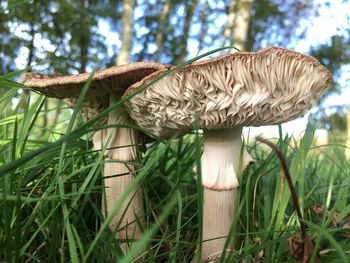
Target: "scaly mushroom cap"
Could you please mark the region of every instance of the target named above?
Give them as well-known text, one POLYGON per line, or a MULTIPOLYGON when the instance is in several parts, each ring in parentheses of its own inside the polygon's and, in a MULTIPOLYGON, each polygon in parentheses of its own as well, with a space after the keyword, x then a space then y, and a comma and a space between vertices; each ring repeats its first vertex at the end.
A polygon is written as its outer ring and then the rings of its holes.
MULTIPOLYGON (((99 112, 108 107, 110 94, 116 94, 116 96, 123 94, 128 87, 144 78, 146 76, 158 70, 168 68, 168 66, 162 64, 151 62, 137 62, 133 63, 112 67, 102 70, 96 71, 93 76, 90 86, 81 110, 84 117, 88 119, 98 114, 99 112)), ((76 98, 78 98, 85 83, 89 78, 91 73, 85 73, 73 75, 56 74, 46 75, 38 73, 30 73, 32 72, 22 75, 19 81, 39 92, 49 97, 60 98, 64 99, 70 106, 74 106, 76 98)))
MULTIPOLYGON (((167 137, 177 134, 183 134, 191 130, 199 118, 200 128, 211 129, 228 128, 238 126, 257 126, 281 123, 295 118, 310 109, 319 99, 323 93, 324 89, 331 85, 333 80, 330 72, 315 59, 297 52, 277 47, 269 47, 256 52, 239 52, 226 56, 194 63, 183 68, 165 77, 153 84, 145 90, 132 97, 126 104, 129 114, 137 123, 141 127, 160 137, 167 137)), ((167 70, 161 70, 148 76, 128 89, 124 96, 141 87, 167 70)))

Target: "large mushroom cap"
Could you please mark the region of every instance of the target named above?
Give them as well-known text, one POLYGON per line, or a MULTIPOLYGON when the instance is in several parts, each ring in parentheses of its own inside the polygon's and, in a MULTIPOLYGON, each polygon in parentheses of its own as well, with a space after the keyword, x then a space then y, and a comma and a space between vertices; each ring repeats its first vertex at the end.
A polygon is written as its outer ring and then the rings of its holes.
MULTIPOLYGON (((166 137, 176 134, 182 134, 191 130, 198 119, 201 127, 207 129, 229 128, 237 126, 255 126, 275 124, 293 119, 310 109, 319 99, 325 89, 332 84, 332 77, 330 72, 314 58, 286 49, 274 47, 269 47, 256 52, 239 52, 226 56, 194 63, 183 68, 165 77, 153 84, 145 90, 132 97, 126 104, 131 117, 143 128, 160 137, 166 137)), ((161 70, 148 76, 128 89, 126 94, 132 92, 166 71, 161 70)))
MULTIPOLYGON (((168 66, 163 64, 152 62, 136 62, 134 63, 111 67, 103 70, 96 71, 93 76, 91 83, 82 108, 83 114, 87 119, 92 116, 96 115, 100 111, 107 107, 109 103, 109 98, 110 94, 116 94, 116 96, 123 94, 128 87, 144 78, 146 76, 158 70, 167 68, 168 66)), ((85 83, 89 78, 91 73, 85 73, 73 75, 56 74, 46 75, 38 73, 30 73, 32 72, 22 75, 19 81, 32 88, 40 93, 50 97, 67 99, 68 104, 73 105, 78 97, 85 83)))

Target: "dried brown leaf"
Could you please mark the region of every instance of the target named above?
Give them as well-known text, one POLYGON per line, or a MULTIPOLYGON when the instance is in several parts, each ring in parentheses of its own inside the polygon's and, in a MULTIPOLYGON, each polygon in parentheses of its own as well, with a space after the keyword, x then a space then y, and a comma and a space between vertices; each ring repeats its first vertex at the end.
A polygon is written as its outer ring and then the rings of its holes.
MULTIPOLYGON (((311 237, 311 239, 307 234, 304 239, 300 239, 297 235, 293 235, 288 239, 288 243, 289 251, 292 257, 295 258, 298 263, 308 263, 311 258, 315 245, 314 243, 315 237, 311 237)), ((315 259, 313 262, 317 263, 321 262, 318 254, 317 254, 315 259)))

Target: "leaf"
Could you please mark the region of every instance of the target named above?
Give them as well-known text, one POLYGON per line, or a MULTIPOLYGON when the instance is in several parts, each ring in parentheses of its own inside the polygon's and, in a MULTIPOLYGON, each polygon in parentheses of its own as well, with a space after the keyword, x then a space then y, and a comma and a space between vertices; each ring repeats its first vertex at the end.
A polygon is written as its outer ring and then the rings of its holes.
MULTIPOLYGON (((297 235, 292 235, 288 240, 288 245, 289 251, 292 257, 296 259, 298 263, 307 263, 311 258, 314 248, 315 250, 315 245, 314 243, 315 237, 311 237, 311 239, 307 234, 304 239, 300 239, 297 235)), ((317 255, 313 262, 317 263, 321 262, 318 253, 317 255)))

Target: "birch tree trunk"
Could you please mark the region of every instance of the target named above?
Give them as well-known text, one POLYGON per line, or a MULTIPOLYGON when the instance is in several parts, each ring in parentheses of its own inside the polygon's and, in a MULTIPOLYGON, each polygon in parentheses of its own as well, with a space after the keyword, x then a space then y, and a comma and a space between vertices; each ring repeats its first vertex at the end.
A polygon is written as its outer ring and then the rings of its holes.
POLYGON ((189 32, 190 27, 194 11, 196 8, 198 1, 199 0, 194 0, 190 1, 186 1, 186 12, 185 19, 183 27, 181 40, 180 45, 180 52, 178 56, 177 56, 175 60, 175 64, 180 64, 178 63, 184 62, 184 60, 187 54, 187 44, 189 32))
MULTIPOLYGON (((31 66, 34 60, 35 56, 35 46, 34 46, 36 30, 35 32, 35 18, 36 4, 34 3, 31 7, 29 11, 30 17, 31 20, 29 24, 30 28, 30 42, 28 47, 29 53, 28 51, 27 64, 26 66, 29 67, 31 66)), ((20 100, 21 108, 22 111, 26 111, 28 106, 28 102, 29 92, 28 90, 23 90, 20 100)))
MULTIPOLYGON (((253 0, 232 0, 228 10, 227 18, 227 22, 223 34, 224 38, 223 42, 223 46, 227 45, 227 39, 231 39, 230 45, 233 46, 242 51, 244 51, 246 47, 250 20, 250 13, 252 6, 253 0)), ((232 48, 231 53, 237 51, 232 48)))
POLYGON ((197 56, 200 53, 203 48, 204 40, 205 36, 207 32, 207 26, 208 28, 207 22, 207 18, 209 6, 208 1, 205 1, 200 18, 201 27, 201 31, 198 40, 198 52, 197 56))
POLYGON ((245 50, 246 43, 248 35, 249 26, 250 20, 250 13, 252 6, 252 4, 253 0, 237 0, 236 3, 235 10, 234 29, 233 27, 232 37, 233 45, 240 50, 243 51, 245 50))
POLYGON ((136 0, 123 0, 123 4, 122 25, 122 36, 121 47, 118 56, 116 60, 116 65, 120 65, 124 64, 129 63, 130 59, 130 54, 132 45, 133 33, 133 16, 135 5, 136 0))
POLYGON ((80 56, 80 73, 84 73, 85 72, 88 60, 88 47, 90 35, 90 31, 89 26, 83 21, 86 21, 85 14, 88 13, 89 2, 85 0, 80 0, 80 14, 79 18, 81 22, 82 26, 80 28, 79 40, 80 56))
POLYGON ((154 61, 160 62, 159 61, 161 52, 163 45, 163 37, 165 26, 167 22, 169 16, 170 4, 170 0, 165 0, 163 5, 162 12, 159 19, 158 26, 159 24, 159 29, 156 35, 156 40, 157 50, 155 54, 154 61))
MULTIPOLYGON (((230 38, 233 33, 233 27, 235 20, 235 0, 232 0, 230 5, 228 9, 227 18, 227 22, 224 28, 223 35, 224 39, 223 40, 222 48, 223 47, 227 45, 227 40, 230 39, 230 38)), ((232 45, 232 42, 231 44, 228 45, 232 45)))

